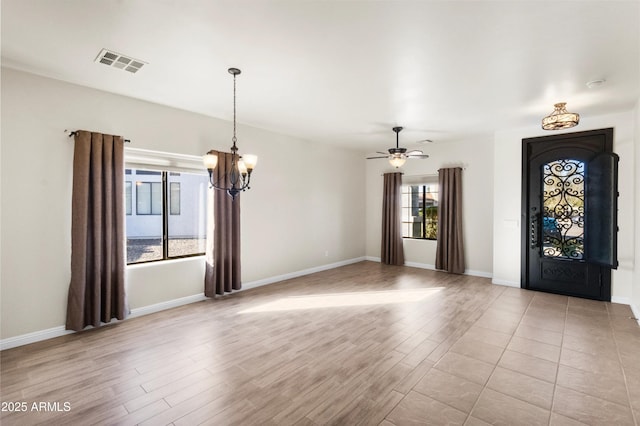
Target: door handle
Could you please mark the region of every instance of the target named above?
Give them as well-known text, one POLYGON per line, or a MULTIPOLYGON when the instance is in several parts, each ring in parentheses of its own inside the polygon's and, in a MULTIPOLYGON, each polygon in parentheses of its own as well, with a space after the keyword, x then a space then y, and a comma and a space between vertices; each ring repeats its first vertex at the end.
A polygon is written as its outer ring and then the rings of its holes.
MULTIPOLYGON (((533 213, 530 217, 530 248, 534 249, 539 247, 539 223, 540 213, 533 213)), ((531 209, 534 211, 537 209, 533 208, 531 209)))

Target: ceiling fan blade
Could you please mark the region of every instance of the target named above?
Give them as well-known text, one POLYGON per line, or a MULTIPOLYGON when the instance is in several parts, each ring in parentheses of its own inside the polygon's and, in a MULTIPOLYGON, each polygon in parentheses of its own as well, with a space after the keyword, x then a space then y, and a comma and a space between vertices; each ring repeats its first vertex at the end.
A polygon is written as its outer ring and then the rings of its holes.
POLYGON ((423 151, 419 150, 413 150, 406 153, 407 156, 416 155, 422 155, 423 153, 423 151))
POLYGON ((377 156, 373 157, 366 157, 366 159, 386 159, 389 157, 387 156, 377 156))
POLYGON ((417 155, 407 155, 407 158, 411 158, 424 159, 429 158, 429 155, 425 154, 421 154, 417 155))
POLYGON ((384 155, 388 155, 388 153, 386 152, 377 151, 376 153, 384 155))

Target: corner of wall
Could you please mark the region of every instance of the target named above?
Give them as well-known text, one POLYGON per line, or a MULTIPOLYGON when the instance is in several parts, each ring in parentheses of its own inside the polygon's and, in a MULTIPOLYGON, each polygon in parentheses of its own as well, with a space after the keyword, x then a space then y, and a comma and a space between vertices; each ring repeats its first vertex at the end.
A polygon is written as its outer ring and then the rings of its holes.
POLYGON ((635 167, 634 168, 634 194, 635 198, 634 213, 634 231, 633 229, 635 244, 633 256, 631 288, 631 306, 634 311, 635 318, 640 318, 640 173, 637 168, 640 164, 640 96, 636 103, 633 116, 633 133, 634 143, 633 143, 635 167))

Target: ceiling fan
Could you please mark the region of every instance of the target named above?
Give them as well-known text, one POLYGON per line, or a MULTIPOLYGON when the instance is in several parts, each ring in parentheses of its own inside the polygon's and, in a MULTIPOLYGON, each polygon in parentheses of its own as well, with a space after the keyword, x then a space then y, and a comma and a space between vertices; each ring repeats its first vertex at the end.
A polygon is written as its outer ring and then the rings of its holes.
POLYGON ((393 127, 392 129, 396 134, 396 148, 388 148, 388 154, 383 152, 377 152, 378 154, 382 154, 383 156, 368 157, 365 159, 378 159, 387 158, 392 166, 398 168, 402 166, 408 158, 415 158, 424 159, 429 157, 429 155, 423 154, 423 152, 419 150, 415 150, 409 151, 405 148, 399 148, 399 132, 403 130, 403 127, 393 127))

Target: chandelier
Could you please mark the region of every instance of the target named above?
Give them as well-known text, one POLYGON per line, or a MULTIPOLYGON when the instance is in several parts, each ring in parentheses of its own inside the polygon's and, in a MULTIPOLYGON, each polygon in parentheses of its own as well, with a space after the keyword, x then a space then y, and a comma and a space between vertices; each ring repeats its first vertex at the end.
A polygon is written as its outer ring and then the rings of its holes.
POLYGON ((210 184, 213 188, 226 191, 234 200, 239 193, 251 188, 249 186, 251 174, 256 164, 258 159, 256 155, 246 154, 242 156, 238 154, 236 131, 236 76, 240 74, 241 70, 234 68, 229 68, 228 72, 233 75, 233 134, 231 152, 232 157, 230 170, 226 171, 226 179, 216 179, 214 171, 218 164, 218 158, 214 150, 210 150, 203 158, 204 164, 208 171, 210 184))
POLYGON ((547 130, 559 130, 573 127, 579 124, 580 114, 567 112, 565 107, 566 103, 562 102, 554 104, 554 111, 549 115, 542 119, 542 129, 547 130))

